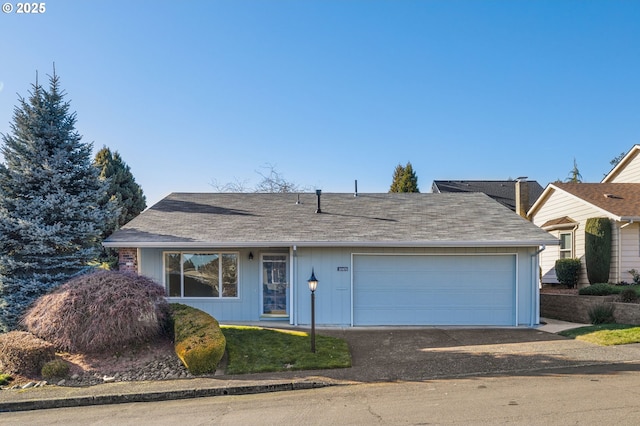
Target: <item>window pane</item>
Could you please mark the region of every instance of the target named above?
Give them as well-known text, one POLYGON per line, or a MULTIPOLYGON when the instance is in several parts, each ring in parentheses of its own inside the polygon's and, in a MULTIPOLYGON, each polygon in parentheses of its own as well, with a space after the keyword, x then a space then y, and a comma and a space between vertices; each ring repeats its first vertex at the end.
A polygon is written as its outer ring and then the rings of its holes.
POLYGON ((180 253, 165 253, 165 276, 166 290, 169 297, 181 297, 181 282, 180 253))
POLYGON ((224 297, 238 297, 238 260, 236 254, 222 254, 222 288, 223 286, 222 295, 224 297))
POLYGON ((195 254, 183 253, 183 260, 184 288, 184 297, 219 297, 219 254, 195 254))
POLYGON ((566 234, 560 234, 560 243, 561 241, 560 248, 562 250, 571 250, 572 246, 571 243, 572 241, 571 236, 573 235, 569 234, 565 233, 566 234))

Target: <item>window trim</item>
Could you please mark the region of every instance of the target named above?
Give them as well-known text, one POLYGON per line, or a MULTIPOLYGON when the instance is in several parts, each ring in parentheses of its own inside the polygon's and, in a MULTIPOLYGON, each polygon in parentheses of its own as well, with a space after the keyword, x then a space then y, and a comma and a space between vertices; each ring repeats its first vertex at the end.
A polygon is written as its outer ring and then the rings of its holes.
POLYGON ((572 231, 560 231, 558 237, 560 239, 559 252, 559 258, 573 258, 575 257, 574 250, 574 232, 572 231), (569 235, 570 247, 569 249, 563 249, 562 246, 563 241, 562 236, 564 235, 569 235), (569 252, 569 256, 565 257, 562 256, 563 252, 565 253, 569 252))
POLYGON ((236 300, 240 299, 240 261, 241 257, 239 251, 207 250, 168 250, 162 252, 162 281, 165 289, 166 297, 172 299, 184 299, 207 300, 236 300), (184 295, 184 254, 201 255, 218 255, 219 268, 218 275, 218 282, 220 290, 218 296, 209 296, 205 297, 189 296, 184 295), (236 256, 237 262, 237 287, 236 296, 223 296, 222 287, 223 289, 222 275, 223 271, 222 264, 222 257, 226 254, 232 254, 236 256), (167 254, 180 254, 180 296, 169 296, 169 292, 166 269, 167 267, 167 254))

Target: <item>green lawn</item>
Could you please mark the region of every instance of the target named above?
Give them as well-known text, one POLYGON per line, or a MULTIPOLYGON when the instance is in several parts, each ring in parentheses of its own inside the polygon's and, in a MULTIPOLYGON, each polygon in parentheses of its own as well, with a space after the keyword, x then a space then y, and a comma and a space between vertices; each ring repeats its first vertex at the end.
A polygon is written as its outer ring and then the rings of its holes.
POLYGON ((226 374, 242 374, 264 372, 342 368, 351 366, 351 357, 347 343, 343 339, 319 335, 316 335, 316 353, 310 352, 311 341, 309 333, 289 330, 239 326, 221 326, 222 331, 225 336, 228 359, 226 374))
POLYGON ((563 336, 596 344, 608 346, 611 345, 619 345, 635 343, 640 343, 640 326, 617 324, 601 324, 571 329, 558 333, 563 336))

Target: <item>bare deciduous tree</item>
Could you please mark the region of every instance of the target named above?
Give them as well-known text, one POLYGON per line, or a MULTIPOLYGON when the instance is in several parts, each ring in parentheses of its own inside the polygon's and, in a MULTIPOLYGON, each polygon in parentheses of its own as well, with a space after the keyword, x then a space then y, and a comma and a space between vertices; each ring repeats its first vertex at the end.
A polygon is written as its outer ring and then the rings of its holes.
POLYGON ((236 178, 234 182, 230 182, 225 184, 219 184, 215 179, 210 184, 219 192, 228 192, 245 193, 249 192, 264 193, 284 193, 303 192, 310 189, 307 187, 303 187, 293 182, 289 181, 278 171, 274 165, 267 164, 262 167, 263 171, 256 170, 256 172, 261 178, 260 182, 253 188, 248 187, 247 180, 242 181, 236 178))

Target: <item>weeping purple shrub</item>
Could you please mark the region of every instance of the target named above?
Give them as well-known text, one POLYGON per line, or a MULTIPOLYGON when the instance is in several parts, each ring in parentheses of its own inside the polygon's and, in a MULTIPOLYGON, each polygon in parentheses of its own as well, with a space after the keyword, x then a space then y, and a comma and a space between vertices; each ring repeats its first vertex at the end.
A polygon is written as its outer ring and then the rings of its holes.
POLYGON ((166 324, 169 319, 169 308, 165 298, 164 288, 148 278, 129 273, 112 271, 100 271, 77 277, 40 298, 30 307, 20 323, 31 333, 53 344, 59 349, 74 352, 102 352, 108 349, 118 350, 123 347, 137 345, 148 342, 159 336, 166 328, 166 324))

